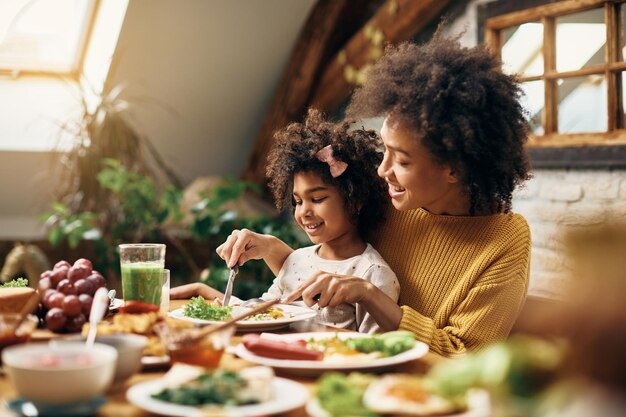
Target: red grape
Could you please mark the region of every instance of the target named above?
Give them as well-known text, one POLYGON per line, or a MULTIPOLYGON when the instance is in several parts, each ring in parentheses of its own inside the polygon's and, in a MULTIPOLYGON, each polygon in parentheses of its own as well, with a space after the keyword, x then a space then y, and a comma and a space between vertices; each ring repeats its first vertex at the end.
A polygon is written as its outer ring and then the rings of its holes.
POLYGON ((68 317, 72 317, 76 316, 81 313, 82 309, 82 305, 77 295, 66 295, 63 301, 62 308, 64 312, 68 317))
POLYGON ((96 289, 103 287, 107 284, 103 276, 101 275, 92 273, 91 275, 86 278, 86 280, 92 283, 96 289))
POLYGON ((89 316, 93 300, 93 296, 86 294, 82 294, 78 295, 79 300, 81 303, 82 313, 87 317, 89 316))
POLYGON ((79 258, 81 259, 76 260, 74 264, 74 266, 82 265, 88 268, 90 272, 92 271, 93 267, 93 266, 92 262, 87 259, 83 258, 79 258))
POLYGON ((61 260, 55 264, 53 269, 59 269, 63 267, 67 267, 68 270, 71 266, 71 265, 68 261, 64 260, 61 260))
POLYGON ((73 317, 69 317, 65 325, 67 331, 70 332, 79 332, 83 329, 82 328, 86 321, 86 316, 82 313, 78 315, 73 317))
POLYGON ((51 281, 53 286, 56 287, 60 281, 61 281, 67 278, 67 272, 69 268, 65 267, 61 267, 61 268, 53 270, 50 276, 51 281))
POLYGON ((76 289, 75 287, 70 280, 66 279, 65 279, 58 283, 57 290, 58 291, 66 295, 76 295, 76 289))
POLYGON ((44 278, 40 278, 38 285, 38 289, 41 295, 42 294, 46 291, 46 290, 51 289, 52 285, 51 279, 48 277, 44 278))
POLYGON ((87 294, 93 296, 94 292, 95 294, 96 289, 93 283, 85 279, 80 279, 74 283, 74 287, 76 288, 77 294, 87 294))
POLYGON ((61 308, 63 304, 63 301, 65 297, 61 292, 55 291, 55 292, 50 294, 44 301, 44 305, 49 309, 57 308, 61 308))
POLYGON ((51 331, 58 332, 62 330, 66 324, 67 320, 66 316, 61 308, 55 308, 50 309, 46 315, 45 321, 46 321, 48 327, 51 331))
POLYGON ((49 270, 42 272, 40 275, 40 279, 47 278, 49 278, 52 273, 52 271, 50 270, 49 270))
POLYGON ((45 305, 49 296, 53 294, 59 292, 55 289, 49 288, 42 293, 41 298, 40 298, 45 307, 45 305))
POLYGON ((88 277, 91 273, 91 269, 83 265, 79 264, 71 267, 68 271, 67 278, 73 283, 81 279, 88 277))

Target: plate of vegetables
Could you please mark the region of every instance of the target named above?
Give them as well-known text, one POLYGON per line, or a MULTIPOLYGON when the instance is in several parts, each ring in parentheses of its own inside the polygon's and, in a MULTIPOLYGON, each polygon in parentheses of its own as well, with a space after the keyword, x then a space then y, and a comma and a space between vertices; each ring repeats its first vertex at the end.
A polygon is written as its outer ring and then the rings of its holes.
POLYGON ((261 367, 245 368, 237 372, 219 369, 208 371, 202 368, 177 364, 162 378, 133 385, 127 392, 127 399, 138 407, 155 414, 171 416, 199 417, 218 416, 224 417, 233 416, 262 416, 285 412, 300 407, 305 404, 309 396, 308 390, 300 383, 282 378, 275 377, 271 368, 261 367))
MULTIPOLYGON (((243 320, 237 321, 237 329, 243 331, 257 331, 274 330, 287 326, 292 323, 309 319, 317 316, 317 311, 301 306, 281 304, 276 304, 264 312, 249 317, 243 320)), ((182 307, 170 312, 169 316, 174 318, 191 322, 196 324, 205 325, 216 324, 237 316, 251 308, 240 306, 229 306, 225 307, 220 305, 205 301, 203 297, 193 297, 189 302, 182 307)))
POLYGON ((241 343, 235 347, 234 352, 241 358, 262 365, 268 366, 291 373, 303 375, 314 375, 329 371, 377 371, 417 359, 428 353, 428 345, 414 339, 416 335, 407 331, 395 331, 376 335, 371 335, 353 332, 320 332, 287 334, 281 335, 264 333, 260 335, 246 335, 241 343))
POLYGON ((437 384, 425 377, 405 374, 397 374, 378 376, 355 372, 348 375, 330 372, 323 375, 317 382, 314 389, 314 396, 307 402, 306 411, 312 417, 352 416, 373 417, 384 415, 425 416, 472 417, 487 417, 491 415, 490 399, 488 393, 482 389, 472 389, 455 396, 446 395, 438 390, 437 384))

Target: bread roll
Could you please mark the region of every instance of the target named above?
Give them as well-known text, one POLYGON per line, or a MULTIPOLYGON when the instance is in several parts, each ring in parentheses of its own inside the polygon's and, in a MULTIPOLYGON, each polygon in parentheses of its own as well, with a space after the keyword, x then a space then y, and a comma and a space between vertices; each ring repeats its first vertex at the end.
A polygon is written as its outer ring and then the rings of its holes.
POLYGON ((0 288, 0 313, 15 312, 19 312, 26 302, 35 291, 33 288, 25 287, 9 287, 7 288, 0 288))

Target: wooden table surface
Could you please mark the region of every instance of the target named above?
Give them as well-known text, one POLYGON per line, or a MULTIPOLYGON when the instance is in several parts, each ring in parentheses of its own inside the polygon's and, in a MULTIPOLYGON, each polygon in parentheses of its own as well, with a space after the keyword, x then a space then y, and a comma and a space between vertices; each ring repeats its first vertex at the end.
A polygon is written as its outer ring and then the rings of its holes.
MULTIPOLYGON (((136 374, 131 377, 121 385, 115 386, 107 392, 107 402, 96 415, 104 417, 136 417, 153 415, 133 405, 126 400, 126 392, 129 387, 137 383, 155 379, 161 377, 167 370, 166 368, 153 371, 146 370, 136 374)), ((429 351, 422 359, 401 365, 386 372, 396 372, 422 374, 431 366, 446 359, 429 351)), ((17 397, 17 393, 10 382, 4 374, 0 374, 0 417, 16 415, 6 409, 6 402, 17 397)), ((231 370, 238 370, 255 364, 238 358, 228 353, 224 353, 219 367, 231 370)), ((317 378, 296 376, 285 373, 277 372, 278 376, 284 377, 301 383, 311 390, 317 378)), ((307 415, 303 407, 287 413, 278 414, 285 417, 303 417, 307 415)), ((34 336, 34 339, 44 340, 55 336, 47 331, 38 331, 34 336)), ((180 307, 187 300, 172 300, 170 307, 172 310, 180 307)), ((236 345, 242 337, 237 334, 232 340, 231 344, 236 345)), ((298 331, 292 327, 283 331, 285 333, 298 331)))

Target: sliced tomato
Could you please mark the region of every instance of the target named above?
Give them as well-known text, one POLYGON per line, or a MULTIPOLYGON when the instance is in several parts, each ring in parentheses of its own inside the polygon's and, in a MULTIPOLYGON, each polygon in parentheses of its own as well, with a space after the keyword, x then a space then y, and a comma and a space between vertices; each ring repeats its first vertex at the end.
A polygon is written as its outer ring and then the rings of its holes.
POLYGON ((126 301, 124 306, 120 307, 120 312, 128 314, 137 314, 153 312, 159 312, 159 306, 152 304, 145 303, 138 301, 126 301))

